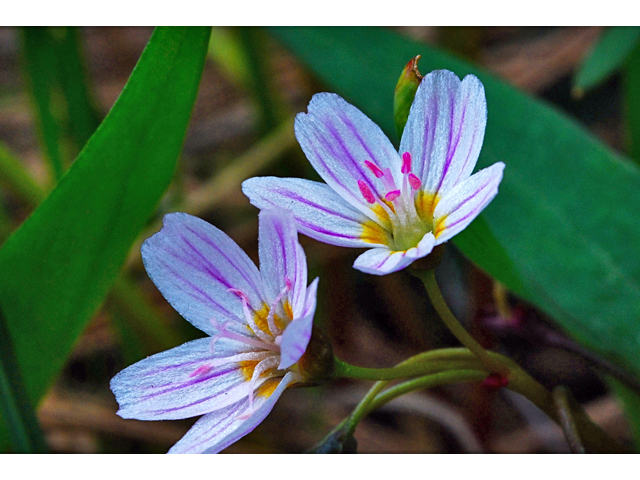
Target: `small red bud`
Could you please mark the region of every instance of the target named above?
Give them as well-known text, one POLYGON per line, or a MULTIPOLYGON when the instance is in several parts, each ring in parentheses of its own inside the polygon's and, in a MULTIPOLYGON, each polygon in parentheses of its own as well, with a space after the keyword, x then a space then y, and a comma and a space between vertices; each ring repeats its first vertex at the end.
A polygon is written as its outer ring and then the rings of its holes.
POLYGON ((505 387, 509 384, 508 378, 503 375, 495 373, 491 373, 483 382, 483 384, 487 389, 491 391, 496 391, 501 388, 505 387))

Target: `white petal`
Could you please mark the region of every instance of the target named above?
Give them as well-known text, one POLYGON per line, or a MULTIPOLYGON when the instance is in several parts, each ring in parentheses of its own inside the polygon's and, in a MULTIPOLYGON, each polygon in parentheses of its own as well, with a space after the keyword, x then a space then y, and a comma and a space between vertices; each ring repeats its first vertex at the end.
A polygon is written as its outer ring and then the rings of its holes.
POLYGON ((222 410, 217 411, 204 416, 198 420, 182 439, 172 447, 168 453, 217 453, 235 442, 256 428, 270 412, 283 391, 291 384, 295 382, 296 376, 290 372, 282 378, 279 385, 270 396, 256 396, 254 400, 254 410, 247 416, 249 405, 248 399, 243 400, 222 410))
POLYGON ((467 75, 462 82, 452 71, 439 70, 430 73, 424 77, 417 91, 402 138, 400 152, 408 151, 413 156, 413 170, 422 181, 426 191, 442 196, 457 184, 468 177, 476 164, 483 142, 487 116, 486 100, 483 85, 474 75, 467 75))
POLYGON ((218 340, 215 345, 215 352, 211 347, 211 338, 195 340, 152 356, 134 364, 117 374, 111 381, 111 387, 121 408, 117 414, 123 418, 132 418, 143 420, 181 419, 204 414, 238 401, 248 395, 249 383, 243 373, 239 362, 265 358, 268 353, 258 352, 244 344, 223 338, 218 340))
POLYGON ((418 244, 417 246, 404 251, 394 251, 385 247, 375 248, 368 250, 359 256, 354 263, 353 267, 363 272, 378 275, 383 275, 401 270, 410 264, 414 261, 427 255, 431 252, 435 244, 435 239, 432 233, 428 232, 418 244))
POLYGON ((440 244, 448 240, 461 231, 474 220, 496 195, 503 175, 504 163, 499 162, 476 173, 450 191, 440 200, 434 212, 436 244, 440 244))
POLYGON ((314 95, 308 106, 308 114, 298 113, 295 122, 295 135, 310 162, 326 183, 349 203, 367 215, 370 211, 370 206, 361 195, 357 181, 362 180, 379 199, 384 198, 385 192, 382 184, 365 165, 365 161, 371 161, 382 169, 389 168, 395 173, 400 164, 400 159, 392 144, 377 125, 359 110, 337 95, 329 93, 321 93, 314 95))
POLYGON ((303 314, 300 318, 295 318, 287 327, 282 336, 281 345, 281 361, 278 368, 281 370, 288 368, 295 363, 304 355, 312 334, 313 322, 316 306, 318 278, 316 278, 308 288, 305 303, 303 314))
POLYGON ((291 282, 291 289, 285 298, 288 298, 293 312, 298 313, 302 310, 306 294, 307 274, 306 258, 298 240, 293 215, 290 211, 277 208, 270 208, 261 210, 259 217, 259 247, 260 269, 265 295, 270 306, 286 287, 286 281, 291 282))
POLYGON ((262 307, 260 275, 257 268, 249 258, 235 242, 220 230, 201 219, 184 213, 165 214, 163 229, 145 241, 142 247, 142 257, 148 274, 170 304, 187 320, 201 330, 211 335, 216 333, 217 329, 212 322, 212 318, 221 323, 227 320, 232 320, 240 324, 246 324, 241 301, 234 293, 229 292, 230 288, 241 290, 246 294, 252 307, 258 310, 262 307))
POLYGON ((325 243, 349 247, 369 247, 373 245, 383 245, 389 241, 386 230, 345 201, 328 186, 318 182, 294 178, 256 177, 245 181, 242 186, 244 192, 254 206, 262 209, 276 207, 291 210, 294 215, 299 232, 325 243))

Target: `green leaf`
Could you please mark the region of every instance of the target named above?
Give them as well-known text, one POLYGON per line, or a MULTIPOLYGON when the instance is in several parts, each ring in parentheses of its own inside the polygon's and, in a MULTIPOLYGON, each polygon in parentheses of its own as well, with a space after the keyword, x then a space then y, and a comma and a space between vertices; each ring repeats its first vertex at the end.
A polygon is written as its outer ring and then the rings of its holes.
POLYGON ((40 453, 46 451, 46 445, 35 414, 25 390, 19 368, 16 361, 10 335, 1 308, 0 311, 0 411, 7 424, 15 453, 40 453))
POLYGON ((23 32, 23 51, 25 76, 37 119, 37 124, 44 150, 49 161, 51 172, 56 180, 60 179, 66 168, 63 161, 59 138, 61 134, 59 124, 60 96, 56 94, 58 71, 58 64, 55 44, 47 27, 24 27, 23 32))
POLYGON ((623 73, 624 83, 624 96, 626 136, 627 151, 637 164, 640 164, 640 44, 638 44, 629 57, 623 73))
POLYGON ((130 246, 146 223, 171 180, 182 145, 203 70, 210 30, 206 28, 158 28, 152 36, 127 84, 108 115, 55 189, 26 222, 9 239, 0 251, 0 304, 4 312, 30 399, 36 403, 55 379, 81 332, 115 281, 130 246))
POLYGON ((612 27, 604 31, 582 64, 574 79, 573 89, 576 96, 580 96, 585 92, 597 86, 622 67, 625 61, 640 39, 640 27, 612 27))
POLYGON ((76 144, 78 151, 82 149, 88 140, 97 128, 100 122, 89 85, 89 81, 87 76, 78 28, 74 27, 58 27, 55 31, 57 37, 55 44, 59 67, 59 82, 66 102, 68 118, 72 135, 76 144))
POLYGON ((72 155, 63 141, 69 132, 75 144, 75 152, 80 151, 100 123, 98 115, 94 106, 84 65, 78 28, 73 27, 25 27, 23 31, 23 49, 28 90, 32 100, 38 128, 50 166, 55 178, 59 179, 66 169, 66 160, 72 155))
POLYGON ((473 232, 468 229, 454 239, 463 252, 484 270, 555 318, 560 325, 585 345, 635 371, 640 372, 640 284, 640 172, 633 164, 613 153, 579 125, 553 108, 520 92, 482 71, 426 45, 409 40, 387 30, 371 28, 278 28, 270 30, 326 83, 328 90, 335 91, 360 108, 394 138, 393 91, 397 77, 407 60, 418 54, 422 55, 420 67, 423 74, 435 69, 446 68, 461 76, 474 72, 485 85, 488 107, 488 124, 478 169, 504 160, 506 168, 499 194, 481 215, 497 240, 468 241, 473 232), (506 258, 496 262, 497 251, 504 251, 506 258), (506 260, 514 267, 510 273, 503 266, 506 260), (518 287, 513 275, 519 276, 522 287, 518 287))
POLYGON ((638 393, 629 388, 622 383, 608 376, 607 382, 614 391, 621 402, 625 410, 627 419, 633 435, 635 446, 635 452, 640 452, 640 397, 638 393))

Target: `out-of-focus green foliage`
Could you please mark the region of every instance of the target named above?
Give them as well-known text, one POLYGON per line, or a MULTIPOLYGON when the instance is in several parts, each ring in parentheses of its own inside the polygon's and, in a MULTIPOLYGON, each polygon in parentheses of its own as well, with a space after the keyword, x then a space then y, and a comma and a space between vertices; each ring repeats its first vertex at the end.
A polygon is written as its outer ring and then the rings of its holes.
POLYGON ((624 65, 625 61, 640 39, 640 27, 625 27, 611 27, 604 32, 583 62, 573 81, 573 90, 578 96, 600 84, 624 65))
POLYGON ((49 161, 51 171, 56 180, 62 176, 66 167, 63 161, 59 138, 61 134, 59 123, 56 117, 57 111, 56 104, 60 99, 56 97, 56 91, 59 68, 55 43, 48 29, 44 27, 25 27, 23 31, 23 52, 25 71, 32 100, 34 104, 41 140, 49 161))
POLYGON ((636 44, 635 48, 629 57, 625 65, 624 73, 625 107, 625 121, 627 150, 630 156, 640 165, 640 44, 636 44))
POLYGON ((407 39, 387 30, 368 28, 276 28, 269 31, 288 47, 327 84, 327 88, 342 95, 376 121, 391 138, 395 133, 393 114, 393 88, 406 61, 418 54, 423 55, 420 66, 423 75, 434 69, 447 68, 460 76, 475 73, 485 85, 488 105, 488 126, 478 168, 502 161, 507 165, 499 193, 482 215, 496 240, 474 241, 478 222, 454 239, 465 254, 494 277, 553 317, 568 332, 587 346, 616 360, 637 373, 640 369, 640 249, 640 171, 628 161, 616 155, 581 127, 554 109, 522 93, 474 67, 425 45, 407 39), (502 249, 516 268, 508 272, 492 255, 502 249), (518 274, 522 289, 514 282, 513 273, 518 274))
POLYGON ((80 151, 99 124, 99 117, 93 104, 92 96, 88 86, 78 29, 74 27, 24 27, 23 32, 23 50, 25 62, 25 72, 28 82, 30 95, 33 100, 39 130, 56 179, 60 178, 66 168, 65 153, 68 149, 63 142, 66 133, 70 133, 75 145, 75 152, 80 151))
POLYGON ((226 27, 213 27, 210 40, 209 49, 209 55, 227 74, 234 81, 247 89, 250 69, 246 53, 240 41, 238 29, 234 29, 226 27))
MULTIPOLYGON (((29 398, 35 404, 56 376, 85 325, 102 301, 115 280, 130 246, 151 215, 172 177, 196 96, 206 56, 210 30, 206 28, 157 28, 122 93, 108 115, 58 185, 34 213, 9 239, 0 251, 0 302, 12 339, 29 398)), ((3 424, 0 439, 6 444, 6 430, 3 424)))
POLYGON ((40 453, 46 451, 46 445, 35 414, 25 390, 19 368, 17 364, 11 338, 1 308, 0 310, 0 411, 6 422, 14 452, 21 453, 40 453))

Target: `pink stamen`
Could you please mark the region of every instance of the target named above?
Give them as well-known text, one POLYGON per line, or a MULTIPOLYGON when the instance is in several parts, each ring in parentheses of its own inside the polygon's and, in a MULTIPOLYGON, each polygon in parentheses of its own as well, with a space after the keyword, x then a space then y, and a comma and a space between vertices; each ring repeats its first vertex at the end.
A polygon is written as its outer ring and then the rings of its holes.
POLYGON ((212 367, 209 365, 204 364, 206 365, 202 365, 195 370, 188 376, 193 377, 203 374, 204 374, 210 371, 212 367))
POLYGON ((361 180, 358 180, 358 185, 363 197, 368 203, 372 204, 376 203, 376 200, 372 192, 365 182, 361 180))
POLYGON ((401 172, 404 174, 410 173, 411 171, 411 164, 412 158, 410 153, 409 152, 405 152, 402 156, 403 163, 402 164, 401 172))
POLYGON ((391 202, 392 202, 396 199, 401 195, 401 191, 399 190, 394 190, 389 192, 385 195, 385 199, 391 202))
POLYGON ((384 175, 383 171, 374 163, 370 161, 366 160, 365 159, 365 164, 377 178, 382 178, 384 175))
POLYGON ((249 301, 248 297, 245 293, 240 290, 231 288, 229 288, 228 291, 233 293, 236 294, 239 298, 248 303, 249 301))
POLYGON ((288 293, 291 289, 292 284, 287 277, 285 281, 286 285, 276 298, 270 308, 267 318, 268 325, 271 332, 273 336, 279 335, 282 331, 276 326, 274 318, 276 309, 278 304, 284 295, 288 293))
POLYGON ((219 330, 217 334, 211 337, 210 343, 212 352, 215 352, 215 345, 219 339, 226 338, 237 341, 244 344, 266 350, 279 352, 279 346, 265 341, 261 339, 254 339, 228 330, 227 328, 231 321, 228 321, 221 325, 214 319, 210 319, 211 322, 214 327, 219 330))
POLYGON ((415 174, 411 173, 410 173, 408 177, 409 184, 410 184, 413 190, 418 190, 421 186, 421 181, 415 174))
POLYGON ((237 289, 229 288, 228 291, 233 293, 237 295, 242 301, 242 306, 246 321, 248 326, 250 327, 256 337, 257 336, 262 342, 268 342, 272 341, 271 336, 261 330, 257 325, 254 318, 249 305, 249 299, 247 295, 243 292, 237 289))

